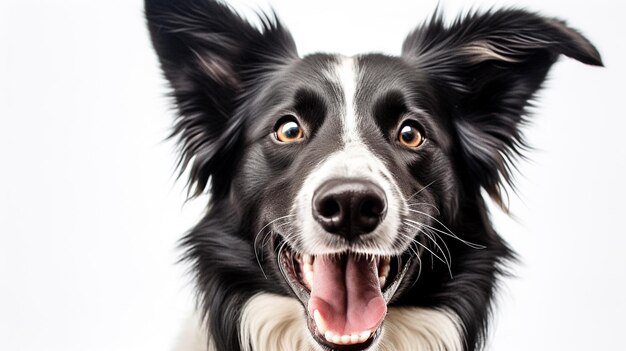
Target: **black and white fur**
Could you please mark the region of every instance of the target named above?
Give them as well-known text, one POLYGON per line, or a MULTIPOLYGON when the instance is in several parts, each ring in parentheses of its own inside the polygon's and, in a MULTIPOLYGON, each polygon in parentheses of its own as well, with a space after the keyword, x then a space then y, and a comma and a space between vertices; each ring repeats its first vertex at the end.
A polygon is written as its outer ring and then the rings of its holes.
POLYGON ((153 42, 179 113, 173 133, 180 139, 182 169, 189 169, 189 190, 196 195, 210 190, 211 200, 205 217, 182 239, 186 260, 193 265, 200 306, 193 327, 181 340, 180 350, 322 350, 306 328, 305 310, 279 268, 275 243, 278 239, 296 251, 319 255, 349 251, 370 255, 411 255, 416 259, 396 287, 381 331, 368 350, 478 350, 484 346, 494 289, 506 263, 514 255, 490 223, 484 193, 502 205, 503 185, 511 180, 512 161, 526 146, 519 128, 526 122, 526 108, 561 53, 589 65, 602 65, 599 53, 587 39, 563 22, 521 10, 510 9, 468 14, 447 25, 438 13, 407 36, 400 57, 372 54, 345 57, 328 53, 300 57, 290 34, 274 15, 260 15, 261 26, 252 25, 223 3, 206 0, 146 0, 146 14, 153 42), (364 178, 381 186, 388 200, 388 214, 375 231, 356 244, 348 244, 325 232, 311 217, 311 196, 324 181, 339 177, 364 178), (302 142, 285 145, 276 142, 272 130, 284 115, 296 117, 307 135, 302 142), (421 126, 427 140, 418 149, 407 149, 395 141, 399 124, 407 118, 421 126))

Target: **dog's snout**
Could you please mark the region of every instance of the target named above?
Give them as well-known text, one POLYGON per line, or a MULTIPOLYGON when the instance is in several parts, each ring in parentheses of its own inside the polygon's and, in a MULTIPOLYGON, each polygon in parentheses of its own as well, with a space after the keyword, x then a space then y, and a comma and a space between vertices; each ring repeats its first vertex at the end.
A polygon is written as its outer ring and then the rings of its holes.
POLYGON ((335 179, 324 182, 315 192, 313 198, 313 216, 316 220, 327 232, 342 236, 349 240, 356 238, 360 235, 372 232, 385 217, 387 206, 386 196, 382 188, 374 183, 369 181, 353 179, 335 179))

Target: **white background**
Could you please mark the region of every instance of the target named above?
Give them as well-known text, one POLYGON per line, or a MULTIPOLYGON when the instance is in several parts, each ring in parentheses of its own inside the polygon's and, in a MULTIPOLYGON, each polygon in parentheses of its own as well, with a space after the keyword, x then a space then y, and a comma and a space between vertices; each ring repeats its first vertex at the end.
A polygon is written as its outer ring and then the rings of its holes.
MULTIPOLYGON (((0 350, 169 350, 192 304, 186 269, 177 264, 176 240, 198 220, 207 198, 184 203, 184 181, 175 181, 175 149, 172 141, 166 141, 173 114, 164 96, 166 90, 149 43, 142 14, 142 4, 139 0, 69 1, 2 0, 0 8, 0 350)), ((494 211, 496 225, 521 256, 523 263, 513 267, 518 278, 508 279, 500 294, 490 350, 619 350, 623 344, 626 310, 624 205, 626 176, 624 92, 626 58, 623 1, 558 1, 554 0, 476 1, 471 4, 478 7, 516 5, 564 18, 590 38, 602 52, 607 68, 598 69, 563 58, 554 68, 526 134, 537 150, 530 155, 531 162, 521 162, 518 178, 520 196, 510 198, 516 220, 494 211)), ((437 1, 270 1, 292 32, 302 55, 320 50, 350 54, 371 51, 398 54, 405 34, 433 11, 437 1)), ((449 16, 469 7, 469 2, 442 0, 441 4, 449 16)), ((247 13, 265 4, 237 0, 236 7, 247 13)))

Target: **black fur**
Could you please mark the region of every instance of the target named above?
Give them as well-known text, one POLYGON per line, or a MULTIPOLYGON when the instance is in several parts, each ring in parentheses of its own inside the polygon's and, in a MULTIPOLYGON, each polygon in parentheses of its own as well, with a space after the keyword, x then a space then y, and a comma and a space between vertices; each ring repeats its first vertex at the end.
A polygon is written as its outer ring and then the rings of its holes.
MULTIPOLYGON (((181 140, 181 169, 190 168, 189 191, 199 195, 209 186, 212 197, 206 217, 182 239, 186 259, 193 264, 201 306, 210 330, 211 338, 219 350, 240 350, 237 325, 243 304, 258 291, 294 296, 278 269, 272 245, 255 246, 258 233, 271 219, 284 215, 307 173, 337 146, 338 140, 333 133, 338 127, 331 117, 342 101, 334 101, 336 88, 318 73, 337 61, 335 56, 321 54, 300 58, 289 32, 272 16, 261 15, 261 28, 254 27, 222 3, 208 0, 146 0, 146 14, 153 42, 180 113, 173 133, 181 140), (287 148, 277 148, 267 136, 281 114, 294 110, 303 116, 310 131, 309 141, 287 148), (255 248, 261 251, 257 263, 255 248)), ((503 10, 466 15, 447 27, 439 14, 410 34, 403 45, 402 56, 366 55, 357 57, 362 87, 357 98, 358 111, 370 121, 364 126, 367 144, 398 173, 397 180, 406 196, 422 188, 421 200, 437 206, 440 211, 431 225, 443 231, 446 227, 465 240, 485 247, 478 250, 445 236, 452 260, 451 268, 425 255, 418 282, 408 286, 393 303, 397 305, 448 307, 463 321, 465 350, 481 349, 485 341, 490 308, 496 282, 513 253, 492 227, 481 188, 502 204, 503 180, 510 183, 512 162, 526 147, 519 127, 526 121, 527 107, 561 53, 587 64, 602 65, 598 51, 581 35, 563 22, 520 10, 503 10), (390 141, 401 114, 413 111, 416 105, 428 113, 416 117, 424 128, 429 142, 419 153, 398 150, 390 141)), ((418 279, 416 271, 406 281, 418 279)))

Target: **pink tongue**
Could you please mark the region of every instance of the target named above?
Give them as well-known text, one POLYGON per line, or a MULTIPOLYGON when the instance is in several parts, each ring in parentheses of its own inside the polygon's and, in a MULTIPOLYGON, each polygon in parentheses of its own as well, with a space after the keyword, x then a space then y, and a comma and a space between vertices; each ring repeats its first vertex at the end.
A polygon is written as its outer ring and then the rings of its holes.
POLYGON ((326 324, 327 329, 340 335, 349 335, 367 330, 374 331, 385 317, 387 306, 380 290, 376 264, 369 260, 363 259, 357 260, 352 254, 340 260, 323 257, 316 257, 314 263, 314 281, 308 306, 311 317, 315 310, 319 311, 326 324))

